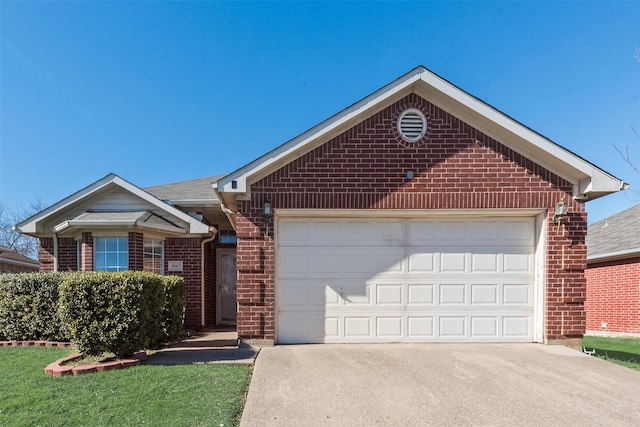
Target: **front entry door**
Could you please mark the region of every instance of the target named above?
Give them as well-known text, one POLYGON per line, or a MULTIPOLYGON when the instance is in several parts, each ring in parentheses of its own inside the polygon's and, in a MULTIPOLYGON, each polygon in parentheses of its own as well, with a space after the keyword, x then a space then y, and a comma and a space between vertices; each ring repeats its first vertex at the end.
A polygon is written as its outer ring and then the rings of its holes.
POLYGON ((237 276, 236 263, 236 249, 218 249, 217 254, 217 323, 223 325, 235 325, 237 312, 236 283, 237 276))

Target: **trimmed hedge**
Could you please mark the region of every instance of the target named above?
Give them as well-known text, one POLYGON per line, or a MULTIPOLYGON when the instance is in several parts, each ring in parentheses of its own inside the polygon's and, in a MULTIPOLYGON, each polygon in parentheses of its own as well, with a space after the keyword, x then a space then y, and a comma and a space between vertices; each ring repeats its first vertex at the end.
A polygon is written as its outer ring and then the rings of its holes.
POLYGON ((19 274, 0 274, 0 335, 10 340, 35 340, 68 341, 70 337, 67 329, 60 319, 57 309, 58 299, 58 288, 68 273, 23 273, 19 274))
POLYGON ((130 355, 145 348, 156 348, 162 343, 175 341, 181 338, 186 297, 184 278, 177 276, 161 276, 151 273, 130 271, 117 273, 97 272, 53 273, 32 273, 0 275, 0 339, 29 340, 73 341, 80 352, 89 355, 98 355, 108 351, 120 357, 130 355))
POLYGON ((162 320, 160 342, 173 342, 179 340, 181 337, 184 318, 184 312, 186 304, 186 290, 183 277, 177 276, 162 276, 164 291, 164 304, 161 316, 162 320))
POLYGON ((83 354, 98 355, 104 352, 110 352, 119 357, 129 356, 139 350, 155 346, 160 342, 164 287, 161 276, 143 272, 121 272, 115 273, 95 272, 71 273, 60 286, 59 314, 62 320, 69 328, 70 335, 77 349, 83 354))

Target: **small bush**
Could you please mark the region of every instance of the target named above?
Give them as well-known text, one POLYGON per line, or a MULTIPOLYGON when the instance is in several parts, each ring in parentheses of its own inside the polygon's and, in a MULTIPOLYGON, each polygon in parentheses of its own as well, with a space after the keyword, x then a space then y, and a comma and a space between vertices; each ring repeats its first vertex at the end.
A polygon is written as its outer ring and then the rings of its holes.
POLYGON ((162 311, 161 333, 160 342, 172 342, 180 339, 183 325, 184 315, 184 311, 186 303, 186 291, 183 277, 177 276, 163 276, 164 296, 164 305, 162 311))
POLYGON ((60 318, 57 310, 58 296, 58 289, 67 273, 22 273, 0 275, 0 335, 12 340, 36 340, 69 341, 69 332, 60 318))
POLYGON ((70 335, 76 347, 82 354, 97 355, 108 351, 119 357, 129 356, 141 349, 149 348, 159 342, 161 338, 160 318, 162 320, 163 298, 163 277, 151 273, 133 272, 106 273, 101 272, 70 273, 60 286, 59 314, 62 321, 68 325, 70 335))

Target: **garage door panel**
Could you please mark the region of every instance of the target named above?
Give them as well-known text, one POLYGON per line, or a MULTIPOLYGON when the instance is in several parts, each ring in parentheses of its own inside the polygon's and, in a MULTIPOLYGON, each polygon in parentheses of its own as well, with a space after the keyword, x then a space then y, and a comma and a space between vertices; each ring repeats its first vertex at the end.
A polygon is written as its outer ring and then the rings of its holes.
POLYGON ((408 315, 407 318, 407 338, 416 340, 423 339, 433 339, 435 335, 434 334, 434 316, 426 316, 408 315))
POLYGON ((509 273, 531 273, 533 270, 533 257, 531 254, 523 253, 515 253, 506 253, 503 255, 504 259, 504 272, 509 273))
POLYGON ((504 284, 503 287, 503 305, 523 305, 527 306, 531 304, 532 295, 533 293, 532 286, 529 284, 504 284))
POLYGON ((496 338, 499 336, 498 331, 498 316, 470 316, 471 336, 474 337, 492 337, 496 338))
POLYGON ((461 242, 465 242, 469 240, 468 224, 469 222, 465 220, 441 220, 438 225, 439 242, 445 245, 454 245, 461 242))
POLYGON ((407 223, 407 237, 406 244, 409 246, 425 246, 432 245, 439 240, 439 229, 438 221, 431 219, 416 219, 407 223))
POLYGON ((345 338, 353 337, 356 338, 361 338, 365 337, 370 338, 372 337, 372 318, 368 316, 345 316, 344 321, 344 332, 345 338))
POLYGON ((500 272, 500 266, 499 264, 500 254, 494 253, 472 253, 471 256, 471 271, 475 273, 496 273, 500 272))
POLYGON ((424 252, 420 252, 412 253, 408 254, 408 273, 432 273, 436 272, 436 263, 438 262, 436 259, 436 254, 433 252, 424 252))
POLYGON ((466 320, 465 316, 453 316, 439 316, 439 332, 438 336, 443 337, 450 337, 461 338, 465 337, 466 333, 466 320))
POLYGON ((435 300, 435 284, 407 284, 408 292, 408 298, 407 305, 408 307, 415 306, 433 305, 435 300))
POLYGON ((534 258, 534 222, 531 218, 499 219, 364 219, 360 218, 315 220, 310 218, 295 218, 296 225, 287 228, 290 219, 284 218, 283 238, 277 241, 276 289, 277 333, 278 342, 460 342, 468 341, 499 342, 531 342, 534 305, 533 284, 534 258))
POLYGON ((440 305, 458 305, 466 303, 466 293, 467 293, 465 284, 444 284, 439 286, 439 301, 440 305))
POLYGON ((496 284, 471 284, 471 305, 497 305, 499 302, 499 286, 496 284))
POLYGON ((529 316, 504 316, 502 320, 503 328, 503 336, 508 337, 528 338, 531 333, 531 320, 529 316))
POLYGON ((529 218, 516 218, 514 219, 505 219, 501 221, 500 229, 501 231, 501 240, 511 245, 533 246, 535 233, 534 222, 529 218))
POLYGON ((404 304, 403 291, 403 284, 379 284, 375 286, 376 292, 376 304, 381 305, 400 305, 404 304))
POLYGON ((440 253, 440 273, 462 273, 467 271, 467 253, 440 253))

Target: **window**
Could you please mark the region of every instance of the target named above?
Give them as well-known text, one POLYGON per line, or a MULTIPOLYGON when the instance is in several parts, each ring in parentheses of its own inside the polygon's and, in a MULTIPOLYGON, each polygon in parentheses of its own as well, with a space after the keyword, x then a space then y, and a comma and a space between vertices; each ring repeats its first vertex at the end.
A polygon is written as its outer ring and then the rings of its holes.
POLYGON ((100 237, 95 239, 95 271, 124 271, 128 270, 128 237, 100 237))
POLYGON ((144 249, 143 270, 149 272, 155 273, 160 275, 164 274, 163 246, 163 242, 161 240, 146 238, 144 240, 144 249))
POLYGON ((237 244, 237 239, 236 232, 233 230, 220 230, 219 233, 219 243, 222 244, 237 244))

